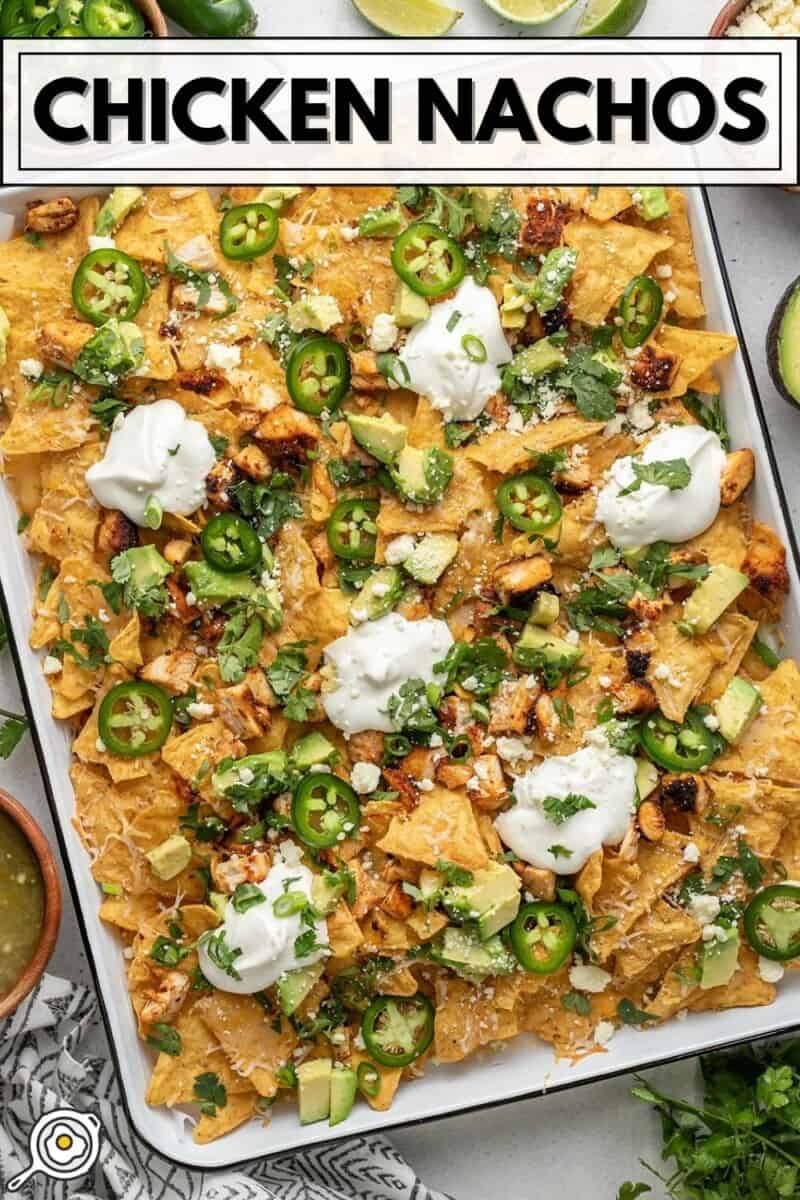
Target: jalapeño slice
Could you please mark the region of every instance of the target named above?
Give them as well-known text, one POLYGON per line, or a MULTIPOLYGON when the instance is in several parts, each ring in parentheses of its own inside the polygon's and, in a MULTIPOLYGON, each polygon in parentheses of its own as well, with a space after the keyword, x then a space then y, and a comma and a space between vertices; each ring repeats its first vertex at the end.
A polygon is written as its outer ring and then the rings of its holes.
POLYGON ((81 17, 87 34, 94 38, 128 38, 145 36, 145 25, 143 17, 129 0, 87 0, 81 17))
POLYGON ((330 848, 359 830, 360 808, 357 795, 352 787, 342 779, 328 772, 316 772, 307 776, 299 783, 294 792, 291 809, 292 823, 300 839, 307 845, 316 849, 330 848))
POLYGON ((687 712, 683 725, 669 719, 660 711, 651 714, 644 722, 641 728, 641 742, 644 749, 653 762, 671 772, 696 771, 709 764, 724 748, 724 741, 705 725, 702 713, 694 708, 687 712))
POLYGON ((377 540, 377 528, 376 519, 380 506, 377 500, 351 498, 341 500, 336 504, 327 524, 327 537, 330 548, 337 557, 353 561, 370 562, 374 559, 377 540))
POLYGON ((23 18, 24 21, 38 23, 51 12, 55 11, 57 4, 57 0, 23 0, 22 6, 23 18))
POLYGON ((789 883, 784 883, 766 887, 752 898, 744 913, 744 928, 751 946, 762 957, 781 962, 800 957, 800 887, 789 883))
POLYGON ((201 546, 204 557, 211 566, 224 573, 246 572, 259 565, 262 560, 262 545, 253 527, 242 518, 234 514, 226 512, 215 515, 204 528, 201 535, 201 546))
POLYGON ((577 926, 571 911, 564 905, 553 902, 537 901, 523 905, 510 928, 511 945, 517 960, 526 971, 536 974, 551 974, 560 968, 572 952, 577 938, 577 926))
POLYGON ((524 532, 538 533, 550 528, 560 520, 562 509, 561 501, 555 489, 548 480, 529 472, 507 479, 497 488, 496 499, 500 512, 513 527, 524 532))
POLYGON ((275 210, 270 205, 262 203, 250 203, 231 208, 222 219, 219 234, 221 249, 226 258, 237 261, 251 260, 268 252, 274 245, 278 236, 278 218, 275 210))
POLYGON ((297 408, 313 416, 318 416, 325 410, 333 411, 338 406, 349 390, 351 373, 349 358, 344 348, 332 338, 321 336, 312 336, 299 341, 289 355, 286 366, 286 382, 289 393, 297 408))
POLYGON ((432 1042, 434 1027, 434 1010, 429 1000, 421 992, 409 997, 378 996, 370 1005, 365 1012, 362 1024, 362 1033, 367 1051, 374 1060, 381 1065, 394 1068, 402 1068, 413 1062, 422 1055, 432 1042))
POLYGON ((133 758, 153 753, 163 745, 170 732, 173 717, 172 700, 165 690, 151 683, 136 680, 119 684, 108 692, 101 703, 98 720, 100 738, 109 752, 124 757, 133 758))
POLYGON ((428 222, 416 222, 405 229, 394 241, 391 253, 391 261, 396 274, 414 292, 425 297, 434 298, 454 289, 462 280, 466 272, 466 259, 459 244, 435 224, 428 222))
POLYGON ((131 321, 139 311, 144 300, 147 287, 144 274, 138 262, 120 250, 110 248, 92 251, 83 258, 76 271, 72 283, 72 298, 76 311, 86 320, 98 326, 113 318, 123 321, 131 321))
POLYGON ((663 306, 663 293, 656 281, 648 276, 641 275, 633 278, 624 291, 620 305, 620 313, 623 323, 620 329, 620 338, 625 347, 631 349, 643 345, 659 321, 663 306))

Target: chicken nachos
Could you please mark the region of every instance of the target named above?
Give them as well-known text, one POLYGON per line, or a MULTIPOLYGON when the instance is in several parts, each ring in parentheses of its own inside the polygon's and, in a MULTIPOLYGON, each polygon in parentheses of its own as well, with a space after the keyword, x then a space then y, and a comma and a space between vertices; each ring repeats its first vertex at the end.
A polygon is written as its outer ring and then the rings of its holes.
POLYGON ((623 1024, 642 1030, 684 1013, 769 1003, 800 946, 800 680, 776 632, 788 583, 784 546, 747 504, 755 456, 729 442, 715 365, 737 350, 733 336, 708 330, 684 194, 660 187, 337 187, 232 188, 219 197, 197 187, 117 188, 107 197, 35 201, 21 235, 0 247, 3 471, 20 507, 20 535, 40 562, 30 639, 52 691, 52 714, 73 729, 74 823, 91 859, 102 919, 118 931, 140 1036, 154 1052, 148 1103, 188 1108, 203 1143, 294 1099, 302 1122, 343 1123, 357 1101, 384 1110, 413 1076, 527 1032, 571 1060, 600 1052, 623 1024))

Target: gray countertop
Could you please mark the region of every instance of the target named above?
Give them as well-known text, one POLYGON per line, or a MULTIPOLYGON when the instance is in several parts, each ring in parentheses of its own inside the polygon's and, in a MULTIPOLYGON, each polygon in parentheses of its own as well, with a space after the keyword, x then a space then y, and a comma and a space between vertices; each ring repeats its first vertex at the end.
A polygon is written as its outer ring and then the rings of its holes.
MULTIPOLYGON (((510 1200, 586 1195, 598 1200, 614 1200, 620 1181, 647 1177, 637 1163, 640 1156, 657 1166, 660 1146, 656 1121, 645 1107, 628 1099, 629 1076, 548 1097, 445 1120, 393 1134, 396 1144, 432 1186, 438 1186, 460 1200, 480 1200, 499 1191, 510 1200)), ((771 188, 712 188, 712 202, 746 340, 768 416, 794 521, 800 520, 800 416, 775 394, 767 375, 764 346, 766 328, 776 300, 790 280, 800 272, 800 198, 771 188)), ((0 764, 0 784, 28 804, 48 833, 53 832, 30 742, 26 739, 9 762, 0 764)), ((51 971, 88 983, 89 975, 74 915, 68 900, 51 971)), ((686 1062, 651 1073, 662 1085, 687 1088, 695 1078, 695 1065, 686 1062)), ((19 708, 19 696, 8 656, 0 680, 0 707, 19 708)), ((653 1200, 662 1200, 656 1186, 653 1200)))

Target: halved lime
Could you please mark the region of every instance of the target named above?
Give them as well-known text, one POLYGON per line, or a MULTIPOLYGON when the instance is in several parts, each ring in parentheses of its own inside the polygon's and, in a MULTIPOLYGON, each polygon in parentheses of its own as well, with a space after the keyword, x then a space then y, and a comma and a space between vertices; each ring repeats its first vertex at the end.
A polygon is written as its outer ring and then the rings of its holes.
POLYGON ((432 0, 353 0, 354 5, 363 16, 384 33, 400 37, 437 37, 447 33, 464 13, 432 0))
POLYGON ((578 0, 484 0, 488 7, 503 17, 521 24, 532 25, 539 25, 553 20, 572 8, 578 0))
POLYGON ((576 29, 576 36, 613 37, 622 37, 630 33, 642 17, 648 0, 589 0, 586 8, 576 29))

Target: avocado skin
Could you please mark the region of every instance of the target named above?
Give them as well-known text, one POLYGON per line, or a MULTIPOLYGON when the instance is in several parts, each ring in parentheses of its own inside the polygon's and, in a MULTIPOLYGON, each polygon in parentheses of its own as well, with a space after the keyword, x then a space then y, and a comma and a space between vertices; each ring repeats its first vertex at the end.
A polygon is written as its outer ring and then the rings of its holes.
POLYGON ((776 309, 768 328, 766 344, 768 367, 772 381, 776 389, 786 401, 796 407, 800 407, 800 366, 795 379, 785 378, 781 360, 781 345, 784 340, 789 339, 800 341, 800 277, 797 277, 786 289, 776 309))

